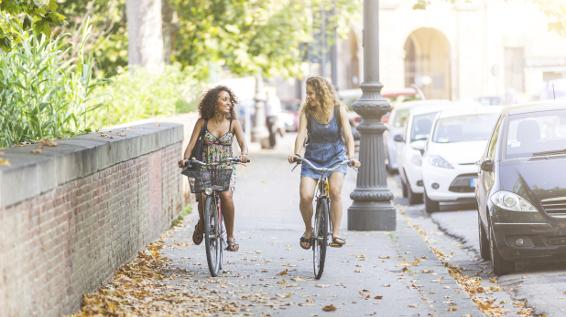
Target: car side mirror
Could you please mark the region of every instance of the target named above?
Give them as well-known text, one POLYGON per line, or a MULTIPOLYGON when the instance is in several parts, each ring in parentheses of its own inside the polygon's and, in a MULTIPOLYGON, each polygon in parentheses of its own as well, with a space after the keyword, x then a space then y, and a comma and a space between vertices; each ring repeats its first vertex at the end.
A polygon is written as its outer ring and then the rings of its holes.
POLYGON ((494 162, 491 160, 486 160, 482 162, 480 166, 481 170, 488 172, 493 172, 494 168, 494 162))
POLYGON ((405 142, 405 141, 404 137, 400 134, 395 134, 393 140, 396 142, 405 142))

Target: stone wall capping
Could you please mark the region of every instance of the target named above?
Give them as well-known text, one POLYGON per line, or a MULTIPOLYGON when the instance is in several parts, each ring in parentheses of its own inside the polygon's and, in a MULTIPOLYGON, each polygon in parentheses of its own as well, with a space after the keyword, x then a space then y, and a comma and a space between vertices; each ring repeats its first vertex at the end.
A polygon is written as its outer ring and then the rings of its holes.
POLYGON ((2 157, 10 161, 10 166, 0 166, 0 208, 12 205, 50 190, 68 182, 91 174, 111 166, 183 141, 183 126, 177 123, 161 122, 152 122, 138 125, 104 130, 57 141, 57 146, 53 147, 44 146, 39 153, 31 152, 39 148, 39 144, 33 144, 5 149, 2 157))

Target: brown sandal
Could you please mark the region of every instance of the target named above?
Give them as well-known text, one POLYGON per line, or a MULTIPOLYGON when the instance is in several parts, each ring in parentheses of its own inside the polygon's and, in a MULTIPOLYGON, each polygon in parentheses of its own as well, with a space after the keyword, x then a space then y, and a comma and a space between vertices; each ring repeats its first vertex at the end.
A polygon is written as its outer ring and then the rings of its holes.
POLYGON ((227 245, 226 250, 232 252, 237 252, 239 249, 239 244, 235 242, 237 241, 234 239, 228 239, 227 241, 227 245))
POLYGON ((192 236, 193 243, 196 245, 200 245, 201 244, 203 240, 203 236, 204 232, 200 229, 199 230, 200 219, 195 226, 195 229, 192 236))
POLYGON ((339 248, 345 245, 346 244, 346 240, 340 237, 336 236, 332 238, 332 242, 328 245, 331 247, 339 248))

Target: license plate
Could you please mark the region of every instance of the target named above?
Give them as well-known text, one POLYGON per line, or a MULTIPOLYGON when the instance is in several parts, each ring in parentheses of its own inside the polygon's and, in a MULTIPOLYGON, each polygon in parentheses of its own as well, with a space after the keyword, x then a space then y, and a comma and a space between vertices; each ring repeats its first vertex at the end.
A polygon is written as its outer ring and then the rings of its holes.
POLYGON ((477 178, 475 177, 471 178, 470 178, 469 182, 469 186, 472 188, 475 188, 477 184, 477 178))

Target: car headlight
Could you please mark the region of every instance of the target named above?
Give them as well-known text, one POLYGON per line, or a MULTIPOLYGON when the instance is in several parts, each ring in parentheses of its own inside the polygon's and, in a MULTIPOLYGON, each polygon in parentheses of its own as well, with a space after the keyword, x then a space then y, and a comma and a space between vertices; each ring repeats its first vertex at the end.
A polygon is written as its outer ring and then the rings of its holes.
POLYGON ((415 165, 416 166, 421 166, 422 164, 422 160, 421 155, 414 153, 411 158, 411 163, 415 165))
POLYGON ((446 160, 442 157, 437 155, 431 155, 429 158, 429 160, 430 164, 436 167, 449 169, 453 169, 454 167, 446 160))
POLYGON ((490 197, 491 201, 499 208, 511 211, 530 212, 537 212, 536 208, 526 199, 514 193, 507 191, 498 191, 490 197))

